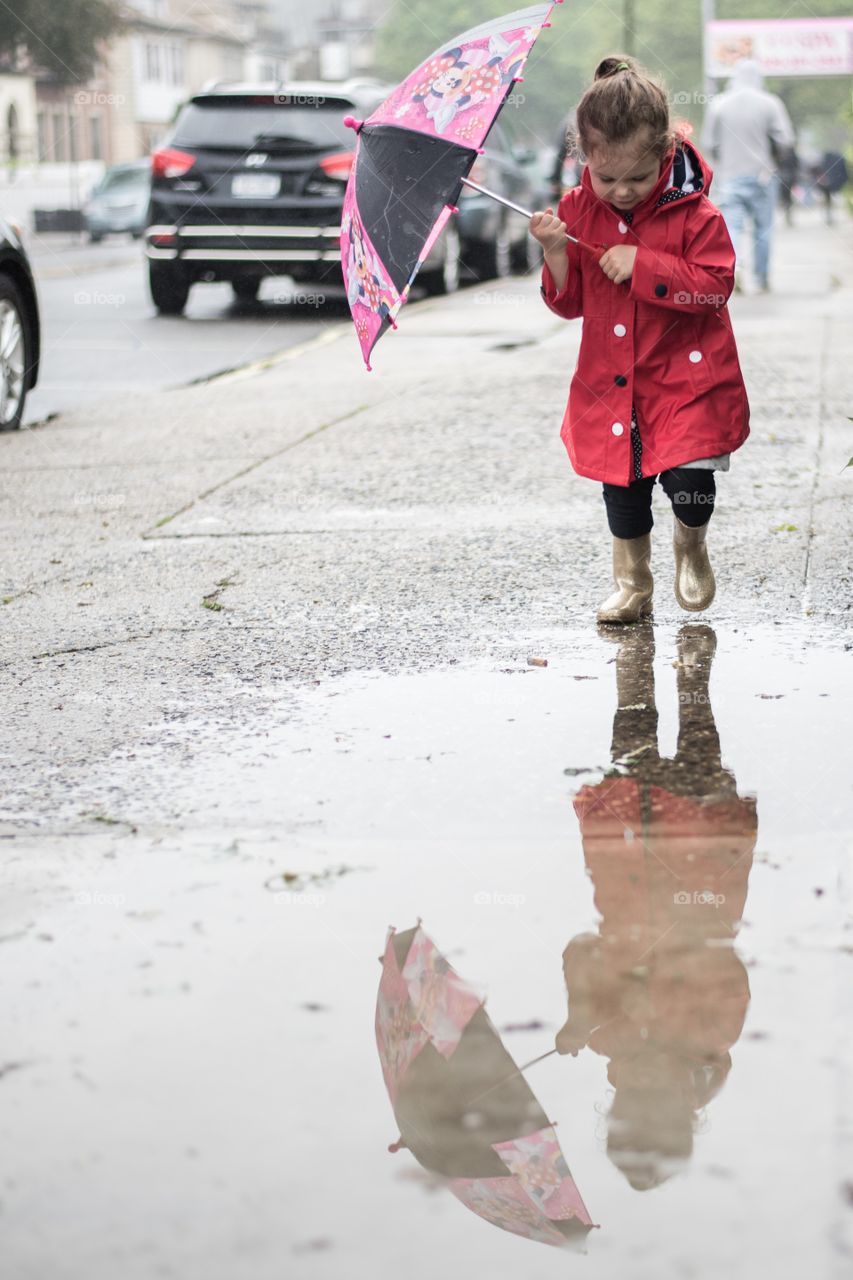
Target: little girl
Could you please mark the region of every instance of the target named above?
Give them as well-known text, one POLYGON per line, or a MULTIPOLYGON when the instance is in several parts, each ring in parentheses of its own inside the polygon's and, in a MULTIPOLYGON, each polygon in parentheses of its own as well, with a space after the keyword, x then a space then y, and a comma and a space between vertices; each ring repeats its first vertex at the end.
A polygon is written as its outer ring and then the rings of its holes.
POLYGON ((651 612, 653 582, 650 568, 653 485, 658 478, 674 509, 675 597, 684 610, 698 611, 709 607, 716 589, 705 540, 715 498, 715 470, 728 470, 729 456, 748 436, 749 408, 726 304, 734 286, 734 251, 721 214, 708 199, 712 171, 684 134, 673 132, 666 93, 630 57, 618 55, 602 61, 577 108, 576 141, 585 161, 581 184, 562 197, 556 215, 551 208, 533 215, 530 230, 545 250, 542 291, 547 306, 566 319, 584 317, 581 348, 561 434, 576 473, 601 481, 613 545, 614 593, 600 606, 600 623, 634 623, 651 612), (601 250, 600 256, 566 239, 566 232, 601 250))

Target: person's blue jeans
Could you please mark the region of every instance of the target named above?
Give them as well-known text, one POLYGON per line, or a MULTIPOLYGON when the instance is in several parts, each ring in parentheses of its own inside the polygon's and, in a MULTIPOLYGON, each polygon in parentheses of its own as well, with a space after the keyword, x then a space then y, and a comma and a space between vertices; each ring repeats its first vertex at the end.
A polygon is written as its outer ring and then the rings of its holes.
POLYGON ((765 185, 755 178, 743 176, 729 181, 722 188, 719 200, 719 206, 723 214, 735 249, 736 259, 740 259, 746 222, 752 221, 754 241, 754 272, 760 283, 766 285, 768 281, 770 251, 778 184, 775 177, 765 185))

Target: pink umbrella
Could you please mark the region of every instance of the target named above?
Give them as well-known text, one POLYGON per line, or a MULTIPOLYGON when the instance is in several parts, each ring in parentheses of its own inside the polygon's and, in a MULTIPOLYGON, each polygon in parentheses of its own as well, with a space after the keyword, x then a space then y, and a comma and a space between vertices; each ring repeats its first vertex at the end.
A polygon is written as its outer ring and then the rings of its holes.
MULTIPOLYGON (((371 352, 382 334, 392 327, 419 270, 456 207, 463 184, 529 217, 532 213, 495 194, 467 177, 497 116, 522 73, 529 54, 559 0, 549 0, 487 22, 449 40, 412 72, 365 122, 346 117, 344 121, 358 132, 358 143, 346 190, 341 231, 341 257, 349 304, 367 367, 371 352)), ((600 256, 603 248, 583 245, 600 256)))
POLYGON ((402 1137, 390 1149, 408 1148, 423 1167, 442 1177, 453 1194, 475 1213, 507 1231, 560 1247, 584 1238, 593 1224, 560 1148, 554 1129, 486 1014, 482 999, 464 982, 419 925, 401 934, 389 930, 376 1009, 376 1036, 383 1073, 402 1137))

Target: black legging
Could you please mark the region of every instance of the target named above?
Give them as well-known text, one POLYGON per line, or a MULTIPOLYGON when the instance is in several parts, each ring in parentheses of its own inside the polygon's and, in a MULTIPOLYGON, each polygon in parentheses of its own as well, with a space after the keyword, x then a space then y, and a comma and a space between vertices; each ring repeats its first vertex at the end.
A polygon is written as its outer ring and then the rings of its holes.
POLYGON ((645 477, 626 486, 603 484, 603 494, 610 531, 616 537, 624 539, 636 538, 650 532, 653 526, 652 505, 652 493, 655 482, 658 478, 672 504, 674 512, 684 525, 700 527, 709 521, 713 513, 716 490, 714 470, 687 468, 673 468, 655 476, 645 477))

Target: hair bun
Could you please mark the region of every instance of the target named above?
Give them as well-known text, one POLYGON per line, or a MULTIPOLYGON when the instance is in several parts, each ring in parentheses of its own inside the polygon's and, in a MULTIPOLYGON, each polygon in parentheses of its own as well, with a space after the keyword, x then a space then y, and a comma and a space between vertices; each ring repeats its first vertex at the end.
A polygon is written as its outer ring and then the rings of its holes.
POLYGON ((599 63, 595 71, 594 78, 596 80, 607 78, 623 71, 637 73, 638 65, 634 59, 628 55, 619 54, 606 57, 599 63))

